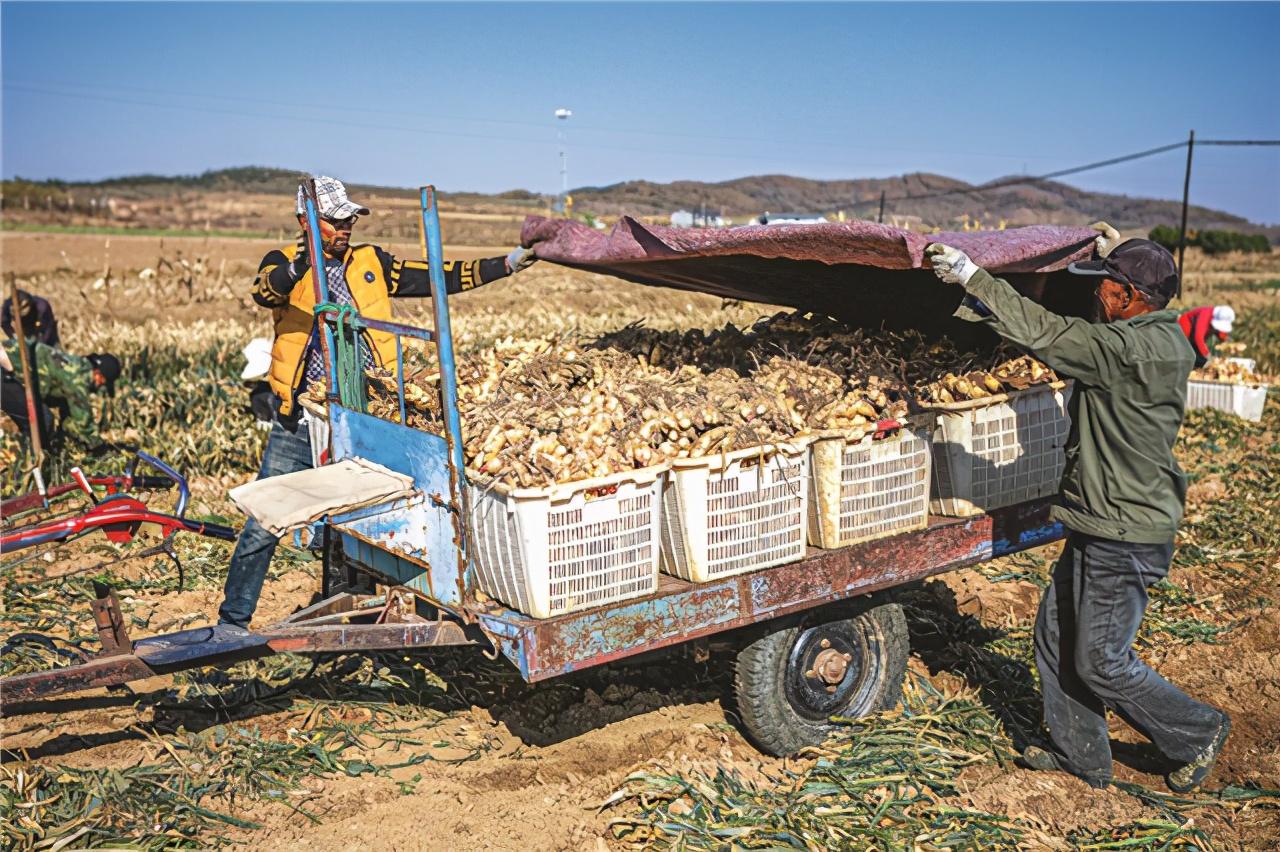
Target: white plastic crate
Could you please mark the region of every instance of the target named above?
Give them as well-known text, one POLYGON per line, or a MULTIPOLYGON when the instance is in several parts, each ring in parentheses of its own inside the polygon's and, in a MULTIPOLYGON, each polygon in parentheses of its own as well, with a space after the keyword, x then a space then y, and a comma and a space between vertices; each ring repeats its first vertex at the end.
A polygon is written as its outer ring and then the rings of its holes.
POLYGON ((306 418, 306 424, 309 434, 312 463, 313 467, 319 467, 329 461, 329 421, 309 411, 306 418))
POLYGON ((935 514, 963 517, 1051 495, 1057 492, 1065 463, 1064 448, 1070 428, 1067 406, 1072 385, 1054 383, 988 398, 931 407, 937 412, 937 425, 933 437, 933 495, 930 507, 935 514))
POLYGON ((663 495, 661 570, 690 581, 701 582, 796 560, 804 556, 809 467, 808 450, 803 443, 787 447, 759 447, 699 458, 673 461, 663 495))
POLYGON ((649 594, 656 590, 661 499, 665 468, 654 467, 545 488, 511 488, 469 471, 471 530, 480 586, 487 593, 510 606, 533 617, 543 618, 649 594))
POLYGON ((877 441, 871 433, 853 441, 841 436, 824 437, 812 442, 812 484, 809 514, 809 543, 821 548, 831 549, 925 527, 928 523, 930 459, 929 430, 907 426, 877 441))
MULTIPOLYGON (((1261 421, 1269 386, 1265 384, 1240 384, 1210 381, 1188 380, 1186 409, 1211 408, 1221 410, 1254 422, 1261 421)), ((1228 360, 1241 364, 1252 372, 1257 368, 1254 359, 1232 358, 1228 360)))

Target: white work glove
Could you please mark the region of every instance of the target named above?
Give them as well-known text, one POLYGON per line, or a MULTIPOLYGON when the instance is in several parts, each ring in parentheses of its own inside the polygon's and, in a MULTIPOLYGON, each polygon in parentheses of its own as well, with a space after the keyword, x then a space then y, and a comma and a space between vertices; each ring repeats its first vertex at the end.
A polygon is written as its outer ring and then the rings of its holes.
POLYGON ((963 251, 938 243, 932 243, 925 248, 925 256, 930 262, 933 270, 943 282, 965 286, 979 268, 963 251))
POLYGON ((518 247, 507 255, 506 260, 507 268, 510 273, 514 273, 526 269, 538 260, 534 248, 518 247))
POLYGON ((1120 242, 1120 233, 1113 227, 1103 221, 1092 223, 1089 227, 1100 232, 1095 239, 1095 246, 1097 254, 1105 259, 1120 242))

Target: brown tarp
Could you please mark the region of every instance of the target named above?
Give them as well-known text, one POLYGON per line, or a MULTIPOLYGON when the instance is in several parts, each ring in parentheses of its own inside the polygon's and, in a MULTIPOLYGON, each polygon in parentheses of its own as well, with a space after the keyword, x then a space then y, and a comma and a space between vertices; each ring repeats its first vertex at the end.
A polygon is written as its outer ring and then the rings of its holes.
POLYGON ((522 227, 522 244, 535 247, 540 259, 646 284, 704 292, 729 298, 818 310, 866 325, 927 326, 943 323, 959 299, 958 288, 945 287, 923 265, 923 248, 936 241, 962 249, 982 267, 1006 277, 1027 294, 1065 312, 1079 312, 1087 305, 1079 299, 1087 287, 1054 288, 1065 292, 1046 295, 1046 279, 1079 282, 1068 274, 1045 276, 1092 255, 1096 230, 1080 227, 1034 226, 1004 230, 923 234, 865 221, 795 225, 763 225, 729 228, 681 228, 647 225, 625 216, 608 233, 571 220, 529 216, 522 227))

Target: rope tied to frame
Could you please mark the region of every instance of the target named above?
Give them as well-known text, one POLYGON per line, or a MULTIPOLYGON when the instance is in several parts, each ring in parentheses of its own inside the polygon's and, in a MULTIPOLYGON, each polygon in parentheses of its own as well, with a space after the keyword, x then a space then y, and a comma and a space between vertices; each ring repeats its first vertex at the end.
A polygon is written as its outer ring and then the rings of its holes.
POLYGON ((341 406, 366 414, 365 382, 360 345, 361 336, 353 322, 360 315, 354 305, 326 302, 316 306, 313 311, 319 322, 324 323, 323 314, 336 312, 334 354, 336 365, 336 393, 341 406))

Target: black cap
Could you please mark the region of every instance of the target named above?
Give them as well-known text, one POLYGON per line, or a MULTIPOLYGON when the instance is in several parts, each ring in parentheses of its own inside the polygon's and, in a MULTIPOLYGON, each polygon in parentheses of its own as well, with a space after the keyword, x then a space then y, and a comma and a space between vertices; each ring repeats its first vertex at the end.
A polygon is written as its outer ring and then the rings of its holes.
POLYGON ((116 356, 108 353, 94 353, 87 356, 87 359, 98 372, 104 377, 106 384, 106 392, 110 395, 114 395, 114 385, 121 373, 121 365, 116 356))
POLYGON ((1176 264, 1171 253, 1161 245, 1146 239, 1131 239, 1115 247, 1107 257, 1095 260, 1072 263, 1067 267, 1070 272, 1081 275, 1107 277, 1120 282, 1130 284, 1152 298, 1148 300, 1162 308, 1177 295, 1179 278, 1176 264))

